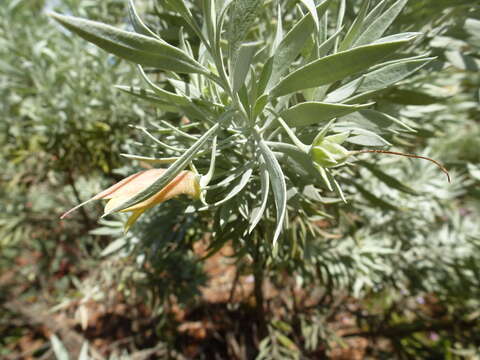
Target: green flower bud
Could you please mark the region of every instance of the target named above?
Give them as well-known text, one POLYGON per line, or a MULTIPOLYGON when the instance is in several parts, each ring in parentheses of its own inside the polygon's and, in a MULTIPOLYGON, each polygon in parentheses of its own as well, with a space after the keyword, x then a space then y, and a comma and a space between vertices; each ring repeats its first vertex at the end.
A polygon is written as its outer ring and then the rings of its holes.
POLYGON ((347 132, 325 137, 320 136, 315 139, 310 150, 310 155, 313 161, 319 166, 327 168, 337 166, 345 162, 350 154, 350 152, 342 146, 340 144, 344 142, 348 137, 350 133, 347 132))

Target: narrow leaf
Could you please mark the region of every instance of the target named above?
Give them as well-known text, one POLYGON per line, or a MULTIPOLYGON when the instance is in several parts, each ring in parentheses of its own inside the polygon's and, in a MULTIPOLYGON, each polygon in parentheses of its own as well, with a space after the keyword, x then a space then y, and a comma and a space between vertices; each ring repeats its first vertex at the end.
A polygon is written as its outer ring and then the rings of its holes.
POLYGON ((121 91, 154 103, 158 105, 161 110, 165 111, 174 112, 178 111, 178 107, 177 107, 157 96, 155 92, 151 90, 144 89, 139 87, 126 86, 122 85, 116 85, 115 87, 121 91))
POLYGON ((263 95, 257 99, 254 106, 252 115, 253 119, 257 118, 260 114, 261 115, 266 106, 268 102, 268 96, 269 95, 265 94, 263 95))
MULTIPOLYGON (((336 30, 337 32, 344 27, 343 24, 344 19, 345 15, 346 7, 346 0, 340 0, 337 18, 336 26, 336 30)), ((338 46, 339 42, 338 38, 335 42, 335 52, 338 52, 338 46)))
POLYGON ((137 64, 182 73, 199 73, 208 74, 208 70, 203 67, 181 50, 168 44, 166 42, 143 35, 118 29, 106 24, 80 18, 53 13, 51 16, 65 27, 88 41, 93 43, 103 49, 126 60, 131 61, 137 64))
POLYGON ((328 94, 324 100, 324 102, 335 103, 341 102, 353 95, 358 89, 361 85, 364 80, 364 76, 361 77, 350 82, 335 90, 328 94))
POLYGON ((139 16, 134 5, 134 1, 133 0, 129 0, 128 5, 128 12, 130 21, 135 31, 138 33, 158 39, 160 39, 159 36, 152 32, 144 23, 139 16))
POLYGON ((435 58, 424 58, 426 59, 421 59, 402 62, 397 62, 366 74, 364 76, 364 80, 358 90, 360 92, 365 92, 374 91, 386 88, 406 78, 420 69, 435 58))
POLYGON ((380 136, 370 131, 362 129, 354 129, 351 134, 356 134, 358 135, 350 136, 346 141, 353 144, 365 146, 370 146, 374 147, 379 146, 387 146, 391 144, 380 136))
POLYGON ((364 23, 365 17, 367 13, 370 4, 370 0, 368 0, 363 2, 359 11, 355 19, 344 38, 340 44, 339 51, 343 51, 348 49, 351 45, 357 38, 359 34, 361 27, 364 23))
POLYGON ((193 31, 195 31, 198 36, 203 40, 203 34, 199 26, 196 22, 192 15, 191 11, 189 9, 186 5, 184 0, 164 0, 166 5, 175 11, 179 13, 182 19, 191 27, 193 31))
POLYGON ((110 255, 118 251, 127 245, 127 241, 126 237, 120 237, 112 242, 104 249, 102 251, 100 255, 101 257, 105 257, 110 255))
POLYGON ((262 156, 270 176, 270 180, 274 196, 277 215, 277 223, 273 239, 273 247, 276 248, 276 244, 281 233, 282 232, 286 215, 287 195, 286 183, 282 169, 274 154, 263 140, 259 140, 259 145, 262 156))
POLYGON ((335 104, 319 102, 304 102, 288 109, 279 114, 281 117, 286 120, 287 124, 292 127, 298 127, 322 123, 326 122, 334 118, 346 115, 353 112, 363 109, 372 105, 372 103, 360 105, 353 105, 335 104))
POLYGON ((272 51, 275 52, 281 42, 283 38, 284 32, 283 34, 282 14, 282 10, 280 4, 278 4, 277 9, 277 25, 274 40, 272 46, 272 51))
POLYGON ((262 0, 234 0, 230 7, 231 17, 227 34, 227 39, 229 43, 229 50, 231 59, 236 59, 240 45, 245 39, 251 27, 257 18, 262 5, 262 0))
POLYGON ((166 102, 170 102, 176 105, 182 106, 186 106, 190 105, 189 99, 182 95, 175 94, 165 90, 159 87, 152 82, 145 73, 142 67, 138 64, 138 68, 141 76, 144 80, 151 88, 157 97, 166 102))
POLYGON ((408 0, 399 0, 394 4, 380 16, 375 19, 368 27, 358 38, 355 42, 355 46, 358 46, 370 43, 380 38, 390 26, 394 21, 400 13, 406 4, 407 4, 408 0))
POLYGON ((415 195, 419 195, 416 191, 410 187, 403 184, 403 183, 391 176, 381 170, 376 166, 366 161, 359 161, 357 163, 368 169, 371 173, 381 181, 387 185, 393 188, 408 194, 415 195))
POLYGON ((371 192, 366 189, 362 186, 356 182, 349 180, 351 179, 342 178, 343 181, 351 184, 355 186, 357 189, 369 203, 376 207, 383 208, 381 209, 387 210, 400 211, 401 209, 389 202, 380 198, 371 192))
POLYGON ((250 217, 250 222, 249 233, 251 233, 258 224, 262 218, 264 212, 266 208, 268 199, 270 180, 268 171, 263 163, 260 169, 261 190, 261 198, 259 206, 253 208, 250 217))
POLYGON ((238 91, 244 83, 250 67, 253 57, 258 46, 258 43, 245 43, 240 46, 237 59, 236 58, 233 74, 233 91, 238 93, 238 91))
POLYGON ((301 174, 306 183, 310 184, 313 182, 319 183, 321 180, 320 175, 314 164, 308 154, 300 150, 295 146, 291 144, 284 143, 278 142, 267 142, 268 146, 280 152, 288 157, 295 165, 295 171, 301 174))
POLYGON ((371 66, 379 62, 405 44, 412 37, 410 36, 405 39, 388 42, 383 42, 359 47, 322 58, 312 62, 291 73, 278 84, 271 92, 272 97, 282 96, 296 91, 320 86, 344 79, 346 77, 367 69, 371 66))
POLYGON ((70 360, 69 355, 67 350, 64 345, 61 341, 55 334, 50 337, 50 341, 52 345, 52 349, 54 353, 57 360, 70 360))
POLYGON ((82 346, 79 356, 78 360, 90 360, 89 354, 88 353, 89 349, 89 345, 88 342, 85 341, 82 346))
POLYGON ((319 57, 323 57, 327 55, 334 46, 336 42, 336 41, 343 30, 343 27, 339 29, 321 44, 318 49, 318 55, 319 57))
MULTIPOLYGON (((282 40, 274 54, 273 59, 273 69, 271 73, 272 75, 270 79, 268 89, 274 86, 285 73, 300 53, 304 46, 306 41, 311 35, 314 28, 314 23, 311 14, 309 13, 300 20, 295 25, 282 40)), ((332 0, 326 0, 317 6, 317 17, 321 16, 325 13, 332 0)))
POLYGON ((174 79, 168 78, 168 80, 170 83, 177 91, 178 92, 185 97, 192 98, 199 98, 201 97, 201 93, 199 89, 192 83, 189 83, 182 81, 174 79))
POLYGON ((313 22, 315 26, 315 31, 318 32, 319 26, 319 22, 318 13, 317 13, 315 4, 313 0, 300 0, 307 8, 312 18, 313 22))
POLYGON ((230 200, 241 192, 249 182, 253 172, 253 168, 250 168, 243 172, 237 184, 234 185, 224 197, 223 199, 219 201, 204 207, 200 208, 199 211, 202 211, 210 209, 221 205, 228 202, 230 200))
POLYGON ((204 22, 207 28, 208 37, 211 44, 215 44, 217 37, 217 30, 216 26, 217 22, 216 9, 215 0, 203 0, 202 2, 203 4, 204 16, 204 22))

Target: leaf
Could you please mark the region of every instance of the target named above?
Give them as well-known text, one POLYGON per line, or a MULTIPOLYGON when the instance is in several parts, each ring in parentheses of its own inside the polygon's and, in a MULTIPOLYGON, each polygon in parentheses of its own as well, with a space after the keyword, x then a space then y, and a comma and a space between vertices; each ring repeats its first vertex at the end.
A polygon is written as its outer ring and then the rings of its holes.
POLYGON ((176 94, 165 90, 159 87, 152 82, 145 73, 142 67, 138 65, 139 72, 144 81, 149 85, 157 97, 163 101, 167 103, 172 103, 179 106, 187 106, 192 103, 185 96, 176 94))
POLYGON ((375 124, 379 129, 383 130, 390 127, 394 124, 396 124, 408 131, 414 132, 415 130, 410 127, 400 120, 392 116, 382 112, 370 109, 362 110, 358 113, 364 118, 371 123, 375 124))
MULTIPOLYGON (((167 5, 173 9, 180 14, 182 18, 200 37, 201 39, 202 32, 200 28, 193 17, 189 9, 186 5, 184 1, 185 0, 165 0, 166 5, 167 5)), ((170 23, 172 23, 171 20, 170 23)))
POLYGON ((50 341, 52 345, 52 349, 54 353, 57 360, 69 360, 69 355, 67 350, 64 345, 58 337, 54 334, 50 337, 50 341))
POLYGON ((395 3, 381 15, 374 19, 372 19, 373 21, 366 29, 358 38, 353 45, 358 46, 370 43, 380 38, 390 26, 394 21, 400 13, 406 4, 407 4, 408 0, 399 0, 395 3))
POLYGON ((118 251, 127 245, 127 241, 126 237, 122 237, 117 239, 112 242, 104 249, 103 250, 100 255, 101 257, 105 257, 114 253, 118 251))
POLYGON ((478 181, 480 181, 480 166, 469 163, 467 166, 470 176, 474 179, 478 181))
POLYGON ((191 19, 192 15, 190 11, 183 0, 165 0, 166 3, 172 8, 176 11, 187 21, 187 19, 191 19))
POLYGON ((291 144, 284 143, 278 142, 268 142, 267 145, 284 154, 294 162, 295 166, 295 172, 301 173, 302 179, 304 179, 306 183, 310 184, 314 182, 320 183, 322 180, 318 171, 309 155, 304 152, 300 150, 295 146, 291 144))
POLYGON ((478 38, 480 33, 480 20, 472 18, 468 18, 465 22, 465 29, 470 35, 478 38))
POLYGON ((377 63, 395 51, 412 38, 410 35, 395 41, 382 42, 359 47, 346 51, 334 54, 317 60, 310 63, 293 72, 283 79, 271 92, 271 97, 276 97, 286 95, 301 90, 326 85, 365 70, 377 63))
POLYGON ((330 93, 325 97, 324 102, 335 103, 341 102, 345 100, 354 94, 358 90, 364 79, 364 75, 350 82, 335 90, 330 93))
POLYGON ((272 44, 272 52, 275 52, 282 40, 284 35, 283 29, 282 18, 282 10, 279 2, 277 6, 277 25, 274 40, 272 44))
POLYGON ((90 231, 89 232, 90 235, 104 236, 106 235, 110 236, 122 234, 124 230, 120 227, 114 226, 115 227, 109 226, 102 226, 104 227, 99 227, 90 231))
POLYGON ((393 126, 397 124, 406 130, 413 131, 413 130, 401 121, 387 114, 369 109, 367 110, 361 110, 355 113, 349 114, 338 119, 334 126, 334 130, 337 132, 344 132, 359 128, 373 132, 377 134, 398 134, 397 127, 393 126))
POLYGON ((339 36, 342 32, 343 31, 343 27, 339 29, 321 44, 318 49, 318 55, 319 57, 323 57, 327 55, 334 46, 339 36))
POLYGON ((371 173, 381 181, 387 185, 393 188, 408 194, 415 195, 419 195, 416 191, 410 187, 405 185, 398 180, 379 169, 378 167, 366 161, 358 161, 357 163, 368 169, 371 173))
POLYGON ((197 119, 204 120, 206 116, 204 112, 195 104, 191 102, 191 106, 184 106, 172 104, 172 101, 162 100, 154 91, 137 87, 134 87, 117 85, 115 87, 123 92, 127 93, 134 96, 148 101, 156 104, 157 108, 163 111, 168 112, 179 113, 183 113, 191 119, 197 119))
POLYGON ((275 249, 279 237, 283 229, 285 219, 286 215, 287 195, 286 183, 282 169, 274 154, 263 140, 259 139, 259 147, 268 172, 270 176, 270 180, 274 196, 277 215, 277 222, 273 239, 273 248, 275 249))
POLYGON ((319 19, 315 4, 313 0, 300 0, 307 8, 310 14, 312 19, 315 26, 315 31, 318 32, 319 28, 319 19))
POLYGON ((292 127, 297 127, 323 123, 337 117, 343 116, 356 111, 363 109, 372 105, 372 103, 360 105, 353 105, 335 104, 319 102, 305 102, 294 106, 280 113, 280 116, 285 119, 288 125, 292 127))
POLYGON ((78 360, 90 360, 88 352, 89 348, 89 346, 88 342, 84 342, 81 349, 78 360))
POLYGON ((359 184, 355 182, 349 180, 345 181, 345 179, 342 179, 346 182, 353 184, 369 203, 376 207, 379 207, 386 210, 400 211, 400 208, 399 208, 391 203, 382 199, 375 195, 371 192, 367 190, 359 184))
POLYGON ((398 89, 396 88, 389 92, 386 99, 391 102, 404 105, 429 105, 441 102, 443 98, 439 97, 435 97, 429 94, 415 90, 403 89, 398 89))
POLYGON ((468 55, 463 54, 458 51, 449 51, 445 53, 445 55, 452 65, 459 69, 468 71, 477 72, 480 70, 480 60, 468 55))
POLYGON ((244 83, 250 67, 253 57, 258 46, 258 43, 245 43, 240 46, 238 52, 238 56, 235 62, 233 74, 233 91, 237 93, 244 83))
MULTIPOLYGON (((345 17, 346 7, 346 0, 340 0, 338 6, 338 11, 336 25, 336 32, 340 31, 344 27, 343 22, 345 17)), ((334 52, 338 52, 338 48, 339 40, 337 39, 336 38, 334 52)))
POLYGON ((131 61, 137 64, 180 73, 196 73, 209 74, 208 70, 206 69, 181 50, 168 44, 166 42, 143 35, 118 29, 106 24, 80 18, 53 13, 51 16, 65 27, 88 41, 93 43, 103 49, 126 60, 131 61))
POLYGON ((197 98, 197 99, 201 97, 201 93, 199 89, 192 83, 190 83, 174 79, 168 78, 168 80, 173 87, 182 95, 185 97, 190 98, 197 98))
MULTIPOLYGON (((304 46, 306 41, 311 35, 314 27, 314 23, 310 12, 309 14, 296 23, 283 39, 279 45, 273 56, 273 67, 272 74, 267 89, 271 89, 285 73, 297 57, 304 46)), ((326 0, 317 6, 317 17, 322 16, 327 9, 331 2, 331 0, 326 0)))
POLYGON ((364 75, 364 79, 361 85, 358 89, 359 92, 367 92, 374 91, 386 88, 406 78, 425 66, 435 58, 426 58, 424 59, 419 59, 401 62, 396 62, 364 75))
POLYGON ((206 26, 209 40, 212 45, 215 44, 217 37, 217 27, 216 29, 217 20, 215 0, 202 0, 203 15, 204 23, 206 26))
POLYGON ((251 27, 257 18, 263 2, 262 0, 234 0, 232 5, 230 7, 231 15, 228 32, 227 33, 227 39, 229 43, 229 51, 231 59, 236 59, 239 47, 246 37, 251 27))
POLYGON ((249 167, 246 171, 244 171, 241 175, 239 180, 237 184, 233 185, 227 194, 225 195, 223 199, 214 203, 198 209, 198 211, 202 211, 210 209, 221 205, 226 203, 241 192, 249 182, 251 178, 253 172, 253 168, 249 167))
POLYGON ((360 28, 360 33, 362 33, 371 25, 373 21, 379 17, 386 6, 390 0, 381 0, 368 14, 365 18, 365 20, 360 28))
POLYGON ((365 146, 373 146, 371 147, 380 146, 386 146, 391 144, 380 136, 370 131, 362 129, 353 129, 351 134, 359 134, 354 136, 350 136, 346 141, 353 144, 365 146))
POLYGON ((257 99, 254 106, 252 115, 253 119, 257 118, 263 111, 268 102, 268 95, 266 94, 264 94, 257 99))
POLYGON ((144 23, 139 16, 135 8, 133 0, 129 0, 128 5, 128 12, 130 21, 135 31, 138 33, 158 39, 160 39, 159 36, 152 32, 144 23))
POLYGON ((216 124, 204 133, 201 138, 196 141, 181 157, 168 167, 164 174, 151 185, 121 205, 104 214, 104 216, 112 213, 117 212, 137 204, 149 198, 160 191, 176 177, 180 171, 184 169, 195 156, 200 149, 217 131, 220 127, 221 123, 232 116, 235 111, 231 110, 221 115, 216 124))
POLYGON ((258 95, 262 95, 265 91, 272 75, 274 58, 270 57, 265 64, 262 69, 259 80, 258 79, 257 90, 258 95))
POLYGON ((368 9, 370 5, 370 0, 365 0, 362 4, 360 9, 347 33, 340 44, 339 51, 343 51, 348 49, 354 41, 358 38, 361 28, 364 23, 365 17, 367 13, 368 9))
POLYGON ((155 92, 151 90, 147 90, 139 87, 134 87, 121 85, 117 85, 114 87, 121 91, 126 93, 143 99, 157 104, 161 110, 165 111, 174 112, 178 111, 178 107, 168 103, 157 96, 155 92))
POLYGON ((250 216, 250 222, 249 233, 251 233, 258 224, 262 218, 262 217, 267 205, 269 190, 269 173, 266 168, 264 162, 260 168, 261 192, 261 196, 260 205, 252 209, 250 216))

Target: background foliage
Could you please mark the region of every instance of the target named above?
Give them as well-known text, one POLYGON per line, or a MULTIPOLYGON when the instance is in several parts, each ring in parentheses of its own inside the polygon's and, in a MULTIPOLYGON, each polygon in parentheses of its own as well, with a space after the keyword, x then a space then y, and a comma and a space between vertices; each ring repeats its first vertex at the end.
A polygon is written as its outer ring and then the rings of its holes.
MULTIPOLYGON (((0 354, 9 358, 76 357, 79 352, 95 358, 327 358, 474 358, 479 355, 479 198, 480 165, 479 161, 480 9, 470 1, 410 1, 386 34, 408 31, 422 31, 404 55, 432 55, 436 59, 412 76, 373 95, 376 109, 395 117, 417 132, 387 132, 379 134, 404 152, 428 155, 446 164, 454 180, 449 185, 428 162, 365 153, 337 177, 349 201, 319 202, 316 192, 288 193, 290 227, 285 231, 278 257, 270 257, 272 249, 264 237, 275 225, 275 204, 267 209, 267 222, 248 240, 237 235, 243 225, 238 203, 226 204, 211 212, 185 212, 187 201, 169 202, 145 215, 127 235, 123 235, 121 215, 96 222, 99 208, 91 206, 67 222, 58 222, 58 214, 124 176, 151 163, 120 158, 120 152, 156 157, 160 146, 141 132, 143 128, 177 146, 175 135, 161 119, 179 125, 178 115, 150 102, 124 94, 112 85, 140 86, 139 75, 129 63, 109 55, 61 29, 42 13, 49 4, 39 1, 14 1, 1 3, 0 85, 2 118, 0 125, 1 160, 5 170, 1 173, 0 257, 0 354)), ((180 29, 184 28, 195 54, 201 45, 184 19, 161 2, 137 1, 137 10, 149 26, 173 45, 181 44, 180 29)), ((73 0, 54 3, 57 11, 101 21, 130 30, 125 1, 100 2, 73 0)), ((252 11, 249 40, 261 38, 274 42, 277 29, 276 6, 240 9, 243 14, 252 11)), ((335 33, 336 15, 344 10, 344 34, 361 10, 356 2, 331 1, 328 34, 335 33)), ((240 168, 242 157, 236 154, 229 161, 218 157, 217 166, 226 170, 233 164, 240 168)), ((293 0, 281 3, 284 14, 298 14, 293 0)), ((296 16, 283 16, 283 29, 290 29, 296 16)), ((286 174, 293 183, 302 181, 291 169, 286 174)), ((192 7, 195 19, 201 19, 200 7, 192 7)), ((235 28, 226 30, 235 45, 235 28)), ((316 134, 299 134, 305 143, 316 134)), ((246 189, 252 194, 259 190, 252 185, 246 189)), ((197 163, 201 172, 209 163, 197 163)), ((217 200, 225 193, 212 191, 217 200)))

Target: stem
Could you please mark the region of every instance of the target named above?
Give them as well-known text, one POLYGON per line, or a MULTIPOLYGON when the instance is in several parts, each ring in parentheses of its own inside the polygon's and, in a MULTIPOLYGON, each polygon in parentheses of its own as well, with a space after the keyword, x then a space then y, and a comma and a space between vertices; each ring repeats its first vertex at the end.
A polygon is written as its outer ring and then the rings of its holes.
POLYGON ((302 143, 298 138, 293 131, 284 121, 281 117, 272 110, 270 109, 266 109, 269 111, 274 115, 276 119, 281 125, 294 144, 302 151, 306 153, 310 152, 310 147, 302 143))
MULTIPOLYGON (((75 181, 71 169, 69 169, 67 173, 68 175, 68 182, 78 203, 84 203, 81 199, 80 195, 75 185, 75 181)), ((87 213, 85 209, 85 208, 82 207, 79 209, 84 221, 85 225, 89 228, 91 227, 92 222, 87 213)))
POLYGON ((451 183, 451 180, 450 175, 447 169, 441 164, 435 160, 434 160, 430 158, 413 154, 409 154, 391 151, 383 150, 361 150, 359 151, 355 151, 351 152, 352 155, 364 153, 375 153, 388 154, 402 156, 411 158, 422 159, 427 160, 435 164, 440 170, 446 174, 449 183, 451 183))
POLYGON ((257 324, 259 331, 259 335, 261 339, 265 338, 268 334, 267 327, 267 323, 265 314, 264 303, 263 283, 264 281, 264 260, 261 251, 261 242, 258 237, 258 232, 255 232, 253 237, 254 241, 254 273, 253 271, 254 279, 254 287, 255 305, 255 309, 257 320, 257 324))

